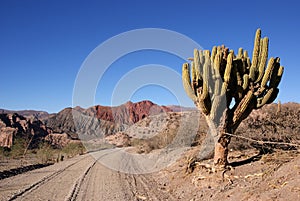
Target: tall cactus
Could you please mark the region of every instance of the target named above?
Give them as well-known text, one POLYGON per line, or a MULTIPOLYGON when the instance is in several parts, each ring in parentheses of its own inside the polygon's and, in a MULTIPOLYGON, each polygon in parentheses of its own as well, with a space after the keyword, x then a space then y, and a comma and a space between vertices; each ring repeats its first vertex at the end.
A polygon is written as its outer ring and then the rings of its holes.
POLYGON ((248 57, 248 52, 240 48, 236 56, 233 50, 228 50, 224 45, 212 48, 212 53, 208 50, 194 50, 194 57, 191 63, 187 63, 183 64, 182 73, 183 86, 187 94, 194 102, 197 107, 206 117, 210 131, 214 138, 214 154, 214 162, 216 166, 223 167, 227 165, 228 145, 230 141, 230 136, 225 133, 233 133, 242 121, 250 114, 253 109, 258 109, 265 105, 274 101, 278 95, 279 89, 277 88, 280 82, 284 69, 280 64, 280 59, 271 57, 268 62, 268 48, 269 38, 261 38, 261 30, 258 29, 255 36, 252 60, 248 57))

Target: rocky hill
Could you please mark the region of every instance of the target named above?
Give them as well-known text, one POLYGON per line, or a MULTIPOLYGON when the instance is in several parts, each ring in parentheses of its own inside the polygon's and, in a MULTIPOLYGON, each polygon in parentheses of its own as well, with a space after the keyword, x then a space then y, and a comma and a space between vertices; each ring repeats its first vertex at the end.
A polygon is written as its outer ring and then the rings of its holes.
POLYGON ((50 133, 51 133, 51 129, 47 128, 40 120, 36 119, 31 119, 25 118, 25 117, 15 113, 13 114, 0 114, 0 146, 9 148, 13 145, 14 138, 21 138, 27 140, 25 141, 30 141, 30 147, 32 148, 37 147, 41 139, 45 137, 50 133))
POLYGON ((105 135, 112 134, 125 129, 126 125, 116 123, 96 118, 95 113, 89 113, 85 110, 82 110, 77 107, 73 109, 71 108, 67 108, 52 116, 48 119, 44 121, 48 128, 49 127, 53 129, 53 132, 60 133, 65 133, 72 139, 79 139, 80 135, 91 136, 101 136, 105 135))
POLYGON ((172 111, 171 109, 165 106, 160 106, 150 101, 143 101, 135 103, 134 103, 130 101, 126 103, 116 107, 101 106, 99 105, 89 108, 88 108, 86 112, 90 113, 91 112, 95 113, 97 118, 100 119, 104 120, 121 124, 131 125, 135 123, 148 116, 172 111))
MULTIPOLYGON (((280 105, 274 103, 269 105, 264 106, 261 110, 255 110, 241 123, 240 127, 236 130, 236 135, 244 136, 259 141, 271 141, 275 142, 296 143, 300 143, 300 104, 296 103, 287 103, 280 105)), ((246 144, 244 139, 234 138, 232 140, 231 146, 237 149, 243 149, 255 146, 255 147, 259 146, 265 149, 272 148, 291 149, 295 149, 295 147, 285 145, 267 144, 260 145, 257 143, 248 141, 246 144)))
POLYGON ((117 132, 122 131, 130 125, 132 125, 135 123, 148 116, 157 114, 162 113, 170 112, 172 110, 164 106, 160 106, 149 101, 142 101, 136 103, 128 102, 122 105, 114 107, 104 106, 99 105, 95 106, 85 109, 79 107, 71 108, 67 108, 45 120, 46 125, 52 128, 54 132, 63 133, 67 133, 70 137, 75 139, 78 138, 78 134, 93 136, 104 136, 113 134, 117 132))
POLYGON ((33 147, 38 146, 38 142, 47 141, 51 144, 60 147, 65 145, 72 140, 100 138, 125 130, 129 126, 150 115, 169 112, 172 110, 167 107, 160 106, 149 101, 142 101, 137 103, 128 102, 122 105, 114 107, 104 106, 99 105, 84 109, 79 107, 71 108, 66 108, 56 114, 48 114, 47 112, 30 110, 14 111, 1 109, 0 118, 0 146, 5 147, 11 147, 15 138, 22 138, 33 147))

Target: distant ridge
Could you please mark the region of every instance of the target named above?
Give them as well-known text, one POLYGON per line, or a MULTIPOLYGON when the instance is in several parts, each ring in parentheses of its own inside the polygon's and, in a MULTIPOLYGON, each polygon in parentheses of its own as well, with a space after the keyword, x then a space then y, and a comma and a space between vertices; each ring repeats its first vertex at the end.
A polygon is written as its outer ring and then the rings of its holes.
POLYGON ((167 105, 169 106, 165 106, 167 107, 173 111, 174 112, 178 112, 191 111, 195 111, 198 109, 195 107, 187 107, 176 105, 167 105))
POLYGON ((36 118, 42 120, 48 118, 50 114, 49 113, 45 111, 29 110, 12 110, 0 109, 0 114, 12 114, 16 113, 27 118, 36 118))

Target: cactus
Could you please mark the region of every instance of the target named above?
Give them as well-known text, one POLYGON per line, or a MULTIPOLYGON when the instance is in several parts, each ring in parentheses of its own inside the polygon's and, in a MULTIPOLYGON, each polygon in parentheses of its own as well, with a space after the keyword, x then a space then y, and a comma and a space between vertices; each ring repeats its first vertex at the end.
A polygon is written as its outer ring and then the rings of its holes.
MULTIPOLYGON (((266 37, 261 39, 261 31, 259 28, 256 32, 252 57, 252 62, 246 50, 239 48, 237 56, 233 50, 228 50, 224 45, 213 47, 212 52, 208 50, 194 50, 194 57, 190 73, 190 63, 183 64, 182 73, 183 86, 189 97, 194 101, 196 106, 202 111, 205 116, 211 131, 218 132, 213 134, 215 142, 215 147, 227 149, 230 137, 225 133, 233 133, 239 125, 252 111, 272 102, 276 99, 279 91, 278 86, 282 77, 284 69, 280 64, 280 59, 271 57, 268 62, 268 53, 269 39, 266 37), (229 140, 219 140, 228 138, 229 140)), ((218 165, 226 165, 227 160, 215 158, 215 164, 222 160, 225 164, 218 165)), ((227 153, 227 151, 222 152, 227 153)))
POLYGON ((281 102, 282 101, 278 100, 277 109, 276 115, 279 115, 281 112, 281 102))

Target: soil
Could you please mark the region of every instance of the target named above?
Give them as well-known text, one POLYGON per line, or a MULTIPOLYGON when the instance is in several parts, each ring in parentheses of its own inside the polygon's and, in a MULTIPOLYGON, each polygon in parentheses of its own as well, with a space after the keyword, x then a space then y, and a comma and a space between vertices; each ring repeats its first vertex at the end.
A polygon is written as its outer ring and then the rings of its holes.
MULTIPOLYGON (((277 150, 272 153, 262 154, 254 149, 240 152, 236 151, 231 152, 229 157, 231 168, 225 171, 215 171, 211 166, 212 160, 201 161, 201 163, 193 161, 193 157, 200 149, 196 147, 190 149, 183 154, 181 158, 171 165, 157 172, 145 174, 131 174, 112 169, 108 167, 103 162, 109 150, 104 150, 84 155, 78 156, 50 166, 20 174, 12 177, 0 180, 0 200, 188 200, 281 200, 300 200, 300 154, 298 150, 288 151, 277 150)), ((129 169, 139 169, 138 163, 125 158, 115 159, 111 163, 121 164, 129 169)), ((116 152, 125 150, 125 148, 112 150, 116 152)))
MULTIPOLYGON (((245 153, 236 151, 230 153, 231 168, 225 171, 216 172, 211 168, 212 160, 209 160, 194 164, 187 169, 187 166, 181 164, 188 164, 189 157, 187 157, 171 167, 159 173, 161 179, 172 193, 178 200, 300 200, 300 155, 298 151, 280 151, 261 155, 257 150, 249 150, 245 153)), ((188 155, 193 156, 196 152, 192 149, 188 155)))

